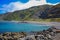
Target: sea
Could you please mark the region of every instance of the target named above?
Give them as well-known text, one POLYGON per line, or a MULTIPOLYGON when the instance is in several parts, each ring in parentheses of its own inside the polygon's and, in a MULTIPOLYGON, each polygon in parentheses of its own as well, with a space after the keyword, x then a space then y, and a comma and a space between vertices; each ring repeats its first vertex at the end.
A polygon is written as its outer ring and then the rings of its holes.
POLYGON ((19 23, 15 22, 0 22, 0 33, 9 32, 27 32, 36 31, 40 31, 47 30, 47 29, 51 27, 46 25, 42 24, 44 25, 40 24, 30 23, 23 23, 17 22, 19 23))

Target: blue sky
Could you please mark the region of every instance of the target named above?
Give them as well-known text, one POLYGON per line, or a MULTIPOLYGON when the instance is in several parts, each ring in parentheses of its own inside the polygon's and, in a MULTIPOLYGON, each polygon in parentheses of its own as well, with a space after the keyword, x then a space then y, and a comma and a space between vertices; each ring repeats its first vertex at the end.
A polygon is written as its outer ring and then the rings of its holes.
POLYGON ((0 0, 0 14, 8 12, 13 12, 13 11, 25 9, 30 7, 39 5, 43 4, 41 5, 48 3, 53 4, 60 3, 60 0, 0 0), (36 4, 37 5, 35 5, 35 4, 36 4), (25 7, 24 8, 24 6, 25 6, 25 7))
POLYGON ((30 0, 0 0, 0 4, 3 5, 4 4, 8 4, 12 2, 21 1, 19 2, 25 3, 29 1, 30 0))

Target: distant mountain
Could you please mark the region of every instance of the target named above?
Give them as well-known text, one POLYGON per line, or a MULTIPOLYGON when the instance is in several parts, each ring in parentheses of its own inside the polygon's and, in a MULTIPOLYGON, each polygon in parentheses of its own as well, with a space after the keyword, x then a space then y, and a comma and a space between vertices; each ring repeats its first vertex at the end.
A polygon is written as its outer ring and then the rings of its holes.
POLYGON ((4 14, 0 14, 0 20, 10 20, 8 21, 15 20, 20 20, 18 21, 26 20, 39 19, 45 19, 56 18, 60 18, 60 4, 58 4, 54 6, 52 5, 44 5, 32 7, 28 9, 15 11, 16 12, 9 12, 4 14))

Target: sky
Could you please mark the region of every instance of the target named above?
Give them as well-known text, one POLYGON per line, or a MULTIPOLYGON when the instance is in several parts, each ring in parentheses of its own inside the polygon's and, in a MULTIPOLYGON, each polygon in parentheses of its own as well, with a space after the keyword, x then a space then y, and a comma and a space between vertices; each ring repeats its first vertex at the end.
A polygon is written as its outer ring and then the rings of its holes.
POLYGON ((35 6, 43 5, 46 4, 55 5, 59 3, 60 3, 60 0, 0 0, 0 14, 3 14, 7 12, 13 12, 17 10, 22 10, 35 6))

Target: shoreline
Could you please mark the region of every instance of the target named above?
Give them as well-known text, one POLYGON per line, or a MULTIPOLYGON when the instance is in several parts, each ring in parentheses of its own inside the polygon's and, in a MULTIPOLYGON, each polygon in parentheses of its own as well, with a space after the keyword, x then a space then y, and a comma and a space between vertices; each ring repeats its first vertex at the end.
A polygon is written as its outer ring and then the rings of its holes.
MULTIPOLYGON (((55 33, 57 32, 55 31, 60 29, 60 22, 42 22, 30 21, 0 21, 3 22, 7 22, 20 23, 32 23, 41 24, 50 25, 52 27, 46 30, 35 32, 33 31, 28 33, 24 32, 9 32, 1 33, 0 35, 0 39, 6 39, 9 40, 7 39, 14 40, 16 39, 17 40, 23 40, 32 38, 34 40, 38 39, 35 37, 39 37, 37 38, 42 37, 45 38, 43 39, 48 38, 45 40, 53 39, 51 40, 56 40, 60 38, 60 33, 55 33), (55 28, 52 28, 53 27, 55 28), (58 28, 57 29, 57 27, 58 27, 58 28), (45 36, 46 35, 48 36, 45 36)), ((42 38, 40 38, 40 39, 41 39, 42 38)))
POLYGON ((33 21, 0 21, 1 22, 9 22, 20 23, 32 23, 36 24, 47 25, 55 27, 59 29, 60 29, 60 22, 45 22, 33 21))

